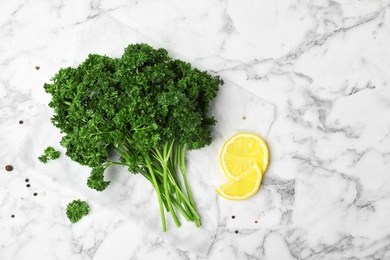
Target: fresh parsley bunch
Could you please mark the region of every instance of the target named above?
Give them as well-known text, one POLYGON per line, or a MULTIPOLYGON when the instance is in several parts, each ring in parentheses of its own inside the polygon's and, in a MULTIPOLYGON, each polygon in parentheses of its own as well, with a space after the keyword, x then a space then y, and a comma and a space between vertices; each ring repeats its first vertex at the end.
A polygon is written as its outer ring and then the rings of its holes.
POLYGON ((223 82, 219 76, 213 76, 206 72, 192 67, 189 63, 171 58, 165 49, 155 49, 146 44, 133 44, 126 47, 121 58, 113 58, 102 55, 90 54, 87 59, 76 68, 70 67, 60 69, 52 79, 52 83, 44 85, 45 91, 53 96, 49 106, 55 110, 51 121, 64 134, 60 144, 66 148, 66 155, 82 165, 87 165, 93 169, 86 185, 101 192, 110 184, 104 180, 104 170, 112 164, 126 166, 131 173, 141 173, 154 187, 159 201, 163 230, 166 231, 165 211, 169 212, 177 226, 181 226, 176 213, 180 212, 188 221, 194 221, 199 227, 200 219, 187 181, 185 161, 186 149, 198 149, 210 144, 212 140, 210 127, 215 124, 214 118, 209 115, 209 106, 223 82), (119 160, 113 160, 113 153, 120 154, 119 160))

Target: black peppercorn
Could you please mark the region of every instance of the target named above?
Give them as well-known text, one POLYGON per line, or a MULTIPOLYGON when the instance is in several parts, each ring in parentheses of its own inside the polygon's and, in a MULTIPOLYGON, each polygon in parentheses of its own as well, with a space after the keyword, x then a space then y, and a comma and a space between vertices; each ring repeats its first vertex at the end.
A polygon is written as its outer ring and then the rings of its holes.
POLYGON ((21 121, 20 119, 19 124, 23 124, 24 123, 22 119, 21 121))

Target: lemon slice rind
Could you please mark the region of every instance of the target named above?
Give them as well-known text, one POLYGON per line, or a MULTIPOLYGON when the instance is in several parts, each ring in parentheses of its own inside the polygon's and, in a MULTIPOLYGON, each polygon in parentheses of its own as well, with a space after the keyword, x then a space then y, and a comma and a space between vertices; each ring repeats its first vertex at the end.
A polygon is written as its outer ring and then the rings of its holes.
POLYGON ((221 196, 226 199, 231 200, 244 200, 248 199, 254 195, 256 194, 259 189, 262 179, 262 175, 263 175, 261 170, 257 164, 256 164, 251 167, 244 173, 240 176, 233 179, 230 179, 227 183, 223 184, 217 188, 216 187, 216 192, 221 196), (233 194, 229 194, 229 190, 239 187, 240 187, 240 182, 241 184, 244 182, 248 182, 252 183, 253 187, 247 193, 240 195, 233 194), (249 180, 247 180, 248 178, 253 176, 248 176, 253 173, 251 171, 253 168, 257 174, 255 181, 249 180))

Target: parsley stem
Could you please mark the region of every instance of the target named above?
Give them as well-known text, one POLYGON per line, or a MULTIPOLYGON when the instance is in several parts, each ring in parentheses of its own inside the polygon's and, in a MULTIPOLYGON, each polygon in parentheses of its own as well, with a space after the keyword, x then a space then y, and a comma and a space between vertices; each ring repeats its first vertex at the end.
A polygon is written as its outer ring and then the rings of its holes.
POLYGON ((181 225, 178 219, 174 210, 173 211, 172 203, 170 198, 171 198, 168 187, 168 162, 170 154, 172 150, 173 142, 172 143, 168 148, 169 143, 165 143, 164 148, 164 155, 162 164, 163 168, 163 177, 164 189, 168 207, 174 221, 177 226, 179 226, 181 225))
POLYGON ((193 215, 189 212, 186 211, 182 206, 179 201, 175 199, 171 199, 172 202, 179 211, 186 219, 188 221, 194 221, 194 219, 193 215))
MULTIPOLYGON (((194 218, 191 213, 192 212, 187 212, 183 207, 177 197, 176 198, 171 194, 170 193, 171 201, 183 216, 189 221, 193 221, 194 219, 194 218)), ((146 173, 141 173, 143 176, 153 184, 153 181, 151 177, 146 173)), ((164 199, 161 201, 163 201, 166 208, 167 208, 166 203, 165 205, 166 201, 165 195, 166 194, 162 193, 164 199)), ((160 188, 162 189, 161 185, 160 188)))
POLYGON ((106 168, 111 165, 120 165, 125 167, 126 166, 130 166, 130 165, 125 163, 112 161, 108 160, 106 160, 106 165, 105 169, 106 168))
MULTIPOLYGON (((200 219, 200 218, 195 208, 187 198, 187 197, 180 188, 173 177, 172 174, 168 174, 168 180, 173 187, 175 187, 175 189, 178 200, 181 200, 187 210, 190 214, 194 216, 194 219, 200 219)), ((155 173, 161 178, 163 178, 164 174, 160 171, 156 170, 155 173)))
POLYGON ((177 191, 177 193, 179 196, 189 208, 190 212, 192 213, 195 219, 200 219, 200 218, 197 212, 193 206, 184 194, 179 188, 177 191))
MULTIPOLYGON (((185 145, 178 145, 178 147, 179 161, 178 159, 180 171, 182 174, 185 187, 188 198, 193 208, 197 211, 195 203, 189 186, 186 175, 185 155, 186 149, 185 145)), ((196 226, 199 227, 200 225, 200 220, 199 218, 194 222, 196 222, 196 226)))
POLYGON ((163 232, 166 232, 166 223, 164 211, 160 189, 155 176, 154 171, 151 165, 150 160, 146 159, 145 161, 151 175, 153 183, 154 186, 157 194, 159 205, 163 232))

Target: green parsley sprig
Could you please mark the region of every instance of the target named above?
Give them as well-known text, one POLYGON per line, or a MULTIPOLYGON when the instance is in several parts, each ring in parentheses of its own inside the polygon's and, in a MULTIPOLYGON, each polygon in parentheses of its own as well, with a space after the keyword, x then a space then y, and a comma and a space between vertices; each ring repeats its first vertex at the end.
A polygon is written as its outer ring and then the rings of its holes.
POLYGON ((49 146, 44 151, 43 155, 42 155, 38 157, 39 161, 40 161, 45 164, 50 160, 54 160, 59 158, 60 156, 60 152, 54 149, 53 147, 49 146))
POLYGON ((68 204, 66 210, 66 214, 69 219, 72 223, 75 223, 85 216, 87 216, 89 213, 90 208, 87 202, 86 201, 82 201, 78 199, 79 200, 74 200, 68 204))

